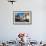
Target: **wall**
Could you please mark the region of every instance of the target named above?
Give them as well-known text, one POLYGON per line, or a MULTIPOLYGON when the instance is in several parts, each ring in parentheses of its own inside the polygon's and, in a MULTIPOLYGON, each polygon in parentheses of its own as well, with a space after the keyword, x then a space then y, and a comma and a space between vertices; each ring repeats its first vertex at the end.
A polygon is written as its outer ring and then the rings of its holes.
POLYGON ((46 18, 45 14, 46 16, 45 12, 45 10, 46 12, 45 7, 42 7, 46 4, 42 2, 44 1, 42 0, 31 0, 33 1, 29 0, 17 0, 16 3, 13 4, 13 5, 9 2, 6 0, 0 0, 0 40, 12 40, 10 39, 14 40, 15 40, 15 39, 17 36, 18 32, 25 32, 31 35, 31 38, 38 41, 42 40, 46 40, 45 34, 46 36, 46 30, 45 32, 46 28, 45 29, 46 25, 46 20, 45 22, 46 18), (32 25, 14 25, 13 22, 13 11, 18 11, 19 10, 23 11, 21 10, 25 11, 24 10, 28 11, 26 10, 31 10, 32 12, 32 25), (31 7, 32 7, 32 8, 31 9, 31 7))

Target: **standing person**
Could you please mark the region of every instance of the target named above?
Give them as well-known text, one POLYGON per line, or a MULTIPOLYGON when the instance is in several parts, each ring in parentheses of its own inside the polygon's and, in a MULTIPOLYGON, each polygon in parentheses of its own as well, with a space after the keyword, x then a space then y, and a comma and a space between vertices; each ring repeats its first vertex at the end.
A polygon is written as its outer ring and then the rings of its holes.
POLYGON ((25 18, 26 20, 24 21, 29 22, 30 16, 29 18, 29 13, 25 13, 25 18))

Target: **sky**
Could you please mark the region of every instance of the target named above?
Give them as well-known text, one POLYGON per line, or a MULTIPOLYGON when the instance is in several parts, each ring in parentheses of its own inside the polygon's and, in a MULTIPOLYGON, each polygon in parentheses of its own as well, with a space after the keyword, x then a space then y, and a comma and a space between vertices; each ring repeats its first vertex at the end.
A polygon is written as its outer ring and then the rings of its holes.
POLYGON ((17 15, 22 16, 24 16, 24 13, 17 13, 17 15))

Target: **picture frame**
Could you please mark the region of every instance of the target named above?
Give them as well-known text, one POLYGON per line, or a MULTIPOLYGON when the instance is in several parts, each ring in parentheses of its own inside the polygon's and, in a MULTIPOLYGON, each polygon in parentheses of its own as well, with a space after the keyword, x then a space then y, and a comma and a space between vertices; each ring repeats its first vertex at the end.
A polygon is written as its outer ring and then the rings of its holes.
POLYGON ((27 25, 32 24, 32 12, 30 11, 13 11, 13 24, 18 25, 27 25))

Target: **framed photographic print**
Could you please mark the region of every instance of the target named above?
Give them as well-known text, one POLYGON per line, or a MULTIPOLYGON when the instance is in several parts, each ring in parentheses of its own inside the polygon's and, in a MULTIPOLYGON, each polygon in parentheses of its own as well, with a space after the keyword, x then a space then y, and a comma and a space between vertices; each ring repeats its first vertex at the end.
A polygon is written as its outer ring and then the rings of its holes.
POLYGON ((32 24, 32 12, 30 11, 13 11, 13 24, 21 25, 32 24))

